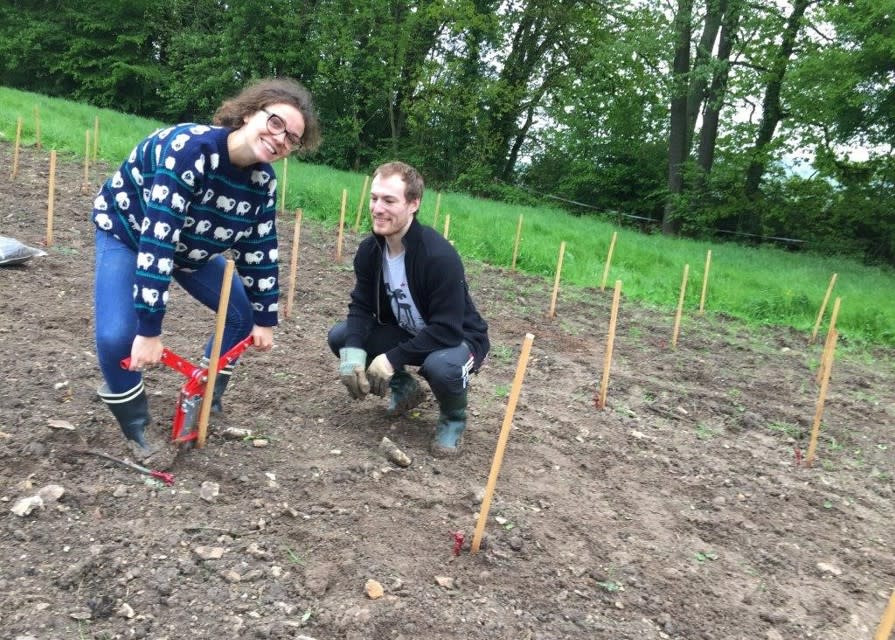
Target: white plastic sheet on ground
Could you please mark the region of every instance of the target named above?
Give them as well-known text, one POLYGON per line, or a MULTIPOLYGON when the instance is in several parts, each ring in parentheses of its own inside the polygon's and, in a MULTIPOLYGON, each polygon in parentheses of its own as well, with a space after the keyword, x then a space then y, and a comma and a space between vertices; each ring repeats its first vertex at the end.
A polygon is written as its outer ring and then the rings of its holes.
POLYGON ((0 236, 0 266, 14 265, 25 262, 36 256, 43 256, 47 255, 45 251, 25 245, 12 237, 0 236))

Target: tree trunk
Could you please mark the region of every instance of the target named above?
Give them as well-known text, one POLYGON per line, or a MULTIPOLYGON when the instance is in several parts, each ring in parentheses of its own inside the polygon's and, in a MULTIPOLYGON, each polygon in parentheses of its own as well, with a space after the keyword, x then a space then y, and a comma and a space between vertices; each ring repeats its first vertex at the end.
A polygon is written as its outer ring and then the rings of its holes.
POLYGON ((723 19, 719 41, 717 59, 719 67, 713 76, 711 84, 707 92, 697 155, 697 163, 703 180, 712 170, 721 110, 726 92, 730 68, 729 60, 735 41, 740 15, 740 11, 735 0, 732 6, 728 5, 723 19))
POLYGON ((509 155, 503 169, 501 178, 506 181, 511 181, 521 148, 527 137, 530 129, 533 123, 535 106, 533 101, 529 106, 526 112, 526 119, 523 125, 519 129, 510 150, 509 155))
POLYGON ((663 214, 662 233, 673 235, 680 231, 681 221, 675 210, 675 199, 683 190, 683 168, 688 154, 687 131, 688 79, 689 66, 692 0, 678 0, 678 6, 674 21, 676 37, 675 53, 672 72, 672 92, 670 106, 670 127, 668 151, 668 187, 669 197, 663 214))
POLYGON ((708 0, 707 12, 701 38, 696 50, 692 78, 690 82, 687 111, 687 141, 692 143, 696 120, 706 97, 706 88, 708 84, 708 76, 703 70, 709 63, 721 23, 728 4, 728 0, 708 0))
MULTIPOLYGON (((767 165, 766 150, 773 137, 776 128, 783 116, 780 98, 784 78, 806 10, 813 0, 795 0, 792 12, 787 20, 781 43, 771 69, 762 104, 762 116, 752 153, 752 157, 747 171, 744 192, 748 200, 755 200, 759 194, 759 188, 767 165)), ((753 220, 748 226, 754 230, 757 226, 753 220)))

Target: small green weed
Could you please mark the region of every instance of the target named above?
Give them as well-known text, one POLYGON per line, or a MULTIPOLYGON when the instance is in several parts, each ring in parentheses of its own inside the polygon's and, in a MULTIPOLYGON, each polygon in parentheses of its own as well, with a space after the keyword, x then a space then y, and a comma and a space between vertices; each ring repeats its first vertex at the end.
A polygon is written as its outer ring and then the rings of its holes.
POLYGON ((862 469, 866 467, 866 461, 863 457, 863 453, 861 449, 855 449, 853 452, 853 457, 851 461, 852 466, 857 469, 862 469))
POLYGON ((886 483, 891 482, 892 478, 892 474, 888 472, 882 471, 877 470, 879 469, 873 469, 870 475, 873 480, 878 481, 882 483, 886 483))
POLYGON ((801 437, 802 431, 800 427, 786 422, 775 421, 768 425, 768 429, 774 432, 781 433, 789 437, 795 438, 797 439, 801 437))
POLYGON ((492 358, 502 363, 511 363, 513 360, 513 349, 507 345, 501 344, 496 344, 491 346, 490 354, 492 358))
POLYGON ((285 549, 286 555, 289 561, 293 564, 304 565, 306 561, 305 561, 304 557, 295 552, 292 548, 286 547, 285 549))
POLYGON ((860 390, 854 391, 854 399, 859 402, 864 402, 873 405, 878 405, 880 402, 879 398, 877 395, 860 390))
POLYGON ((609 593, 614 593, 620 591, 622 587, 619 583, 609 580, 597 582, 597 586, 609 593))
POLYGON ((253 442, 256 440, 266 440, 269 442, 273 442, 274 438, 268 436, 262 433, 251 433, 242 437, 242 442, 253 442))
POLYGON ((844 449, 844 444, 839 441, 834 436, 830 435, 827 439, 826 447, 829 451, 834 452, 840 451, 844 449))
POLYGON ((506 530, 509 531, 515 528, 516 526, 510 519, 505 516, 501 515, 496 515, 495 518, 496 523, 506 530))
POLYGON ((698 439, 703 440, 707 440, 716 437, 719 432, 709 426, 702 423, 699 423, 696 428, 696 435, 698 439))

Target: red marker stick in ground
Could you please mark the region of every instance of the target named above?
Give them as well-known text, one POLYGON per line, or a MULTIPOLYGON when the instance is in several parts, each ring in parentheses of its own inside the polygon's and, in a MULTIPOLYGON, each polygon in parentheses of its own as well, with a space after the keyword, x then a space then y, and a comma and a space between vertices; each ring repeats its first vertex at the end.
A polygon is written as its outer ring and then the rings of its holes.
POLYGON ((456 531, 451 533, 453 541, 453 556, 459 556, 463 545, 465 540, 465 536, 463 531, 456 531))

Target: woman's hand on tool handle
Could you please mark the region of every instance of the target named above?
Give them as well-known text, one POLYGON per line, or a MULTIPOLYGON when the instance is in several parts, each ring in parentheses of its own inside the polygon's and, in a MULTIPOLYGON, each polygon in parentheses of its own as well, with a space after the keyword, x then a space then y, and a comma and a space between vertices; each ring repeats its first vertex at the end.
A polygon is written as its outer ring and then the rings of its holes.
POLYGON ((134 371, 141 371, 144 367, 159 363, 162 357, 163 347, 161 336, 148 337, 137 335, 132 344, 130 365, 129 370, 134 371))
POLYGON ((273 328, 254 325, 251 333, 254 347, 261 351, 269 351, 273 345, 273 328))

